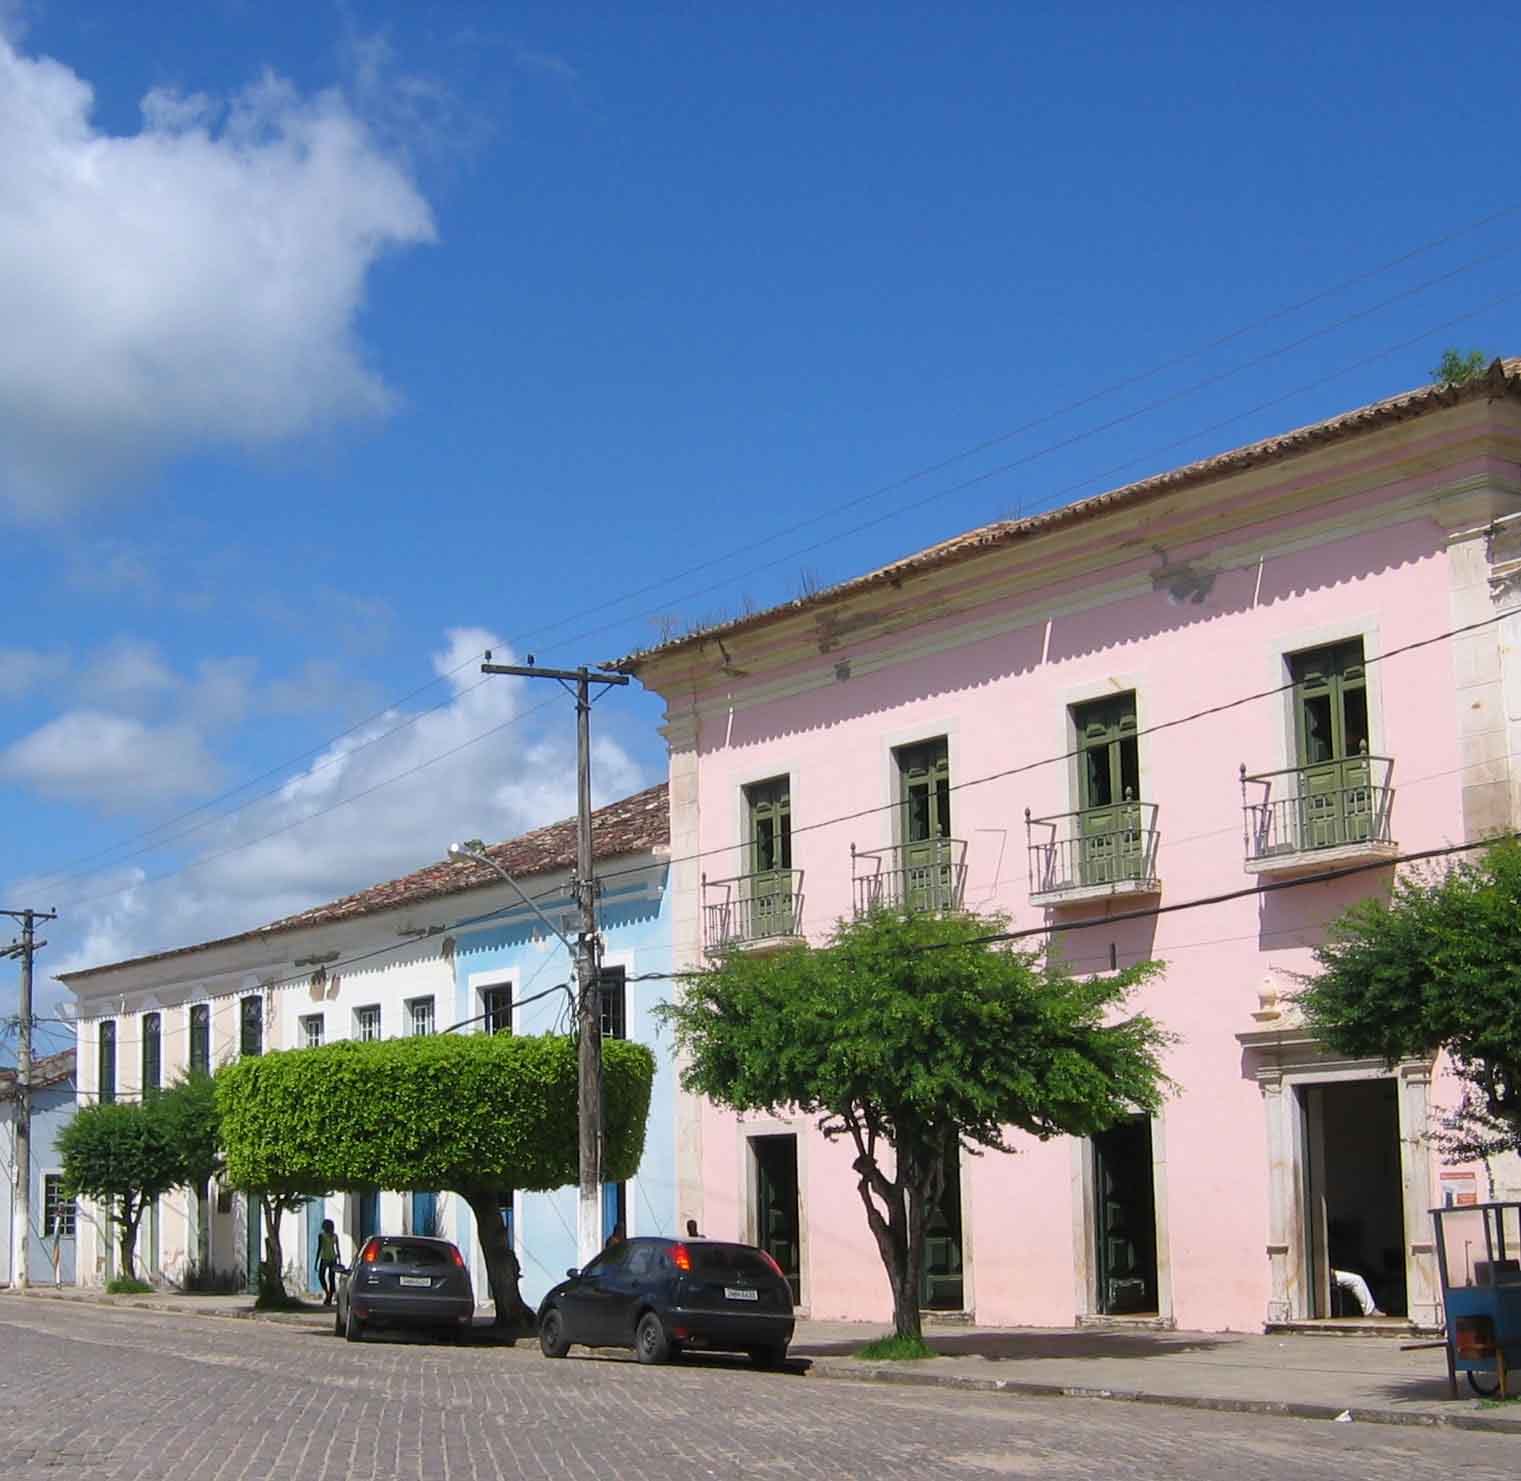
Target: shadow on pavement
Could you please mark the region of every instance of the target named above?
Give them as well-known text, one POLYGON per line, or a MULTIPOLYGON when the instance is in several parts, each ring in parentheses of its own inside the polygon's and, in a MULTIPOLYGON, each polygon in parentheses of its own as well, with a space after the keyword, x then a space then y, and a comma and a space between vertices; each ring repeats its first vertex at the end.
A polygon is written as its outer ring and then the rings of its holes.
MULTIPOLYGON (((998 1332, 958 1334, 926 1333, 926 1340, 938 1355, 949 1357, 980 1357, 990 1361, 1090 1360, 1153 1358, 1210 1351, 1230 1344, 1230 1339, 1199 1334, 1137 1333, 1110 1331, 1078 1332, 1035 1331, 1024 1333, 998 1332)), ((793 1353, 823 1357, 852 1356, 868 1340, 861 1337, 838 1341, 793 1343, 793 1353)))

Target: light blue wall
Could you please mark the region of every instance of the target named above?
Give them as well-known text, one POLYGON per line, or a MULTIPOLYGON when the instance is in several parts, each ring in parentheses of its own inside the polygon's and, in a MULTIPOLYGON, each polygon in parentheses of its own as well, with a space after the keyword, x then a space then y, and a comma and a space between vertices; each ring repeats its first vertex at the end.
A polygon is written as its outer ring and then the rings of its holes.
MULTIPOLYGON (((678 1230, 675 1155, 675 1084, 671 1034, 657 1025, 653 1011, 671 995, 670 981, 628 981, 626 991, 627 1036, 652 1048, 657 1064, 642 1162, 628 1189, 628 1234, 674 1234, 678 1230)), ((563 946, 525 911, 525 918, 458 934, 454 961, 456 981, 455 1023, 476 1017, 482 1010, 471 979, 485 973, 515 970, 514 1002, 572 980, 572 964, 563 946)), ((623 965, 629 979, 648 972, 669 972, 672 963, 668 869, 654 864, 648 871, 622 879, 608 878, 599 895, 599 916, 606 965, 623 965)), ((576 1188, 568 1187, 549 1193, 518 1194, 515 1232, 524 1298, 532 1307, 576 1260, 576 1188)), ((562 990, 514 1011, 513 1032, 531 1034, 565 1030, 569 999, 562 990)), ((569 898, 539 901, 540 907, 573 941, 576 927, 573 902, 569 898)), ((466 1214, 459 1226, 460 1243, 469 1258, 474 1242, 473 1223, 466 1214)))
MULTIPOLYGON (((54 1139, 73 1117, 77 1099, 73 1080, 32 1092, 31 1196, 32 1231, 29 1240, 28 1275, 33 1284, 54 1283, 53 1241, 42 1239, 44 1211, 44 1180, 46 1173, 59 1171, 54 1139)), ((7 1280, 9 1276, 9 1244, 12 1208, 12 1189, 9 1168, 0 1182, 0 1225, 4 1231, 5 1253, 3 1259, 7 1280)), ((59 1278, 68 1285, 74 1283, 76 1272, 76 1237, 59 1242, 59 1278)), ((13 1155, 16 1104, 6 1103, 5 1139, 7 1156, 13 1155)))

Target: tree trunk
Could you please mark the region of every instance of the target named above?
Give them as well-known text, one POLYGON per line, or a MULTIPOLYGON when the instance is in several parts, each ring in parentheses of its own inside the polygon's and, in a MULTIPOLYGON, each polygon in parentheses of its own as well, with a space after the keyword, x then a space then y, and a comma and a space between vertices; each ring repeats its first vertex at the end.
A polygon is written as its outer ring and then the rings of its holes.
POLYGON ((137 1280, 135 1265, 135 1244, 143 1208, 141 1204, 135 1206, 132 1200, 124 1197, 121 1201, 121 1213, 117 1217, 119 1228, 119 1249, 122 1266, 122 1277, 128 1279, 137 1280))
POLYGON ((918 1295, 919 1270, 922 1266, 922 1216, 917 1266, 910 1240, 910 1221, 901 1174, 897 1181, 889 1182, 871 1154, 864 1152, 855 1160, 854 1169, 858 1175, 858 1191, 866 1209, 868 1221, 888 1276, 893 1301, 895 1336, 920 1340, 922 1335, 918 1295))
POLYGON ((287 1298, 283 1280, 283 1253, 281 1241, 281 1201, 261 1194, 259 1198, 265 1231, 265 1258, 260 1263, 260 1281, 259 1300, 282 1305, 287 1298))
POLYGON ((535 1324, 535 1315, 522 1299, 519 1287, 520 1267, 507 1238, 496 1190, 462 1189, 456 1191, 466 1200, 474 1215, 496 1314, 494 1324, 498 1329, 533 1331, 535 1324))

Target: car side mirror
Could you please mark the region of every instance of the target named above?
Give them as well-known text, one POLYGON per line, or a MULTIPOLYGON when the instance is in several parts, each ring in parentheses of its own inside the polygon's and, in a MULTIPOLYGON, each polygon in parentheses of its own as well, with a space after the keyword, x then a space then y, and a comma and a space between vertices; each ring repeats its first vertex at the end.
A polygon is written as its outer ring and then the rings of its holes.
POLYGON ((568 1279, 575 1279, 579 1277, 580 1272, 578 1268, 572 1267, 567 1269, 566 1274, 568 1279))

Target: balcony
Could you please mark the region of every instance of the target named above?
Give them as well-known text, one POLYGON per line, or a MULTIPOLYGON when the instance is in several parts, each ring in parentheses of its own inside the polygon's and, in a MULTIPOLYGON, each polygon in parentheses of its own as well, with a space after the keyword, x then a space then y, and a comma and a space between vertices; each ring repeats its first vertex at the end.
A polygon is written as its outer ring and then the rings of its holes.
POLYGON ((899 913, 959 911, 962 907, 966 876, 965 841, 950 839, 937 839, 872 850, 851 849, 854 914, 858 918, 880 909, 899 913))
POLYGON ((767 950, 798 944, 803 903, 803 870, 788 870, 716 880, 702 879, 705 948, 710 954, 731 950, 767 950))
POLYGON ((1392 788, 1392 758, 1362 756, 1257 774, 1241 769, 1245 834, 1245 867, 1248 873, 1286 875, 1336 867, 1340 864, 1395 858, 1399 847, 1391 838, 1392 788))
POLYGON ((1040 907, 1061 906, 1121 895, 1155 895, 1161 888, 1156 871, 1158 805, 1141 802, 1126 802, 1039 818, 1026 814, 1031 904, 1040 907))

